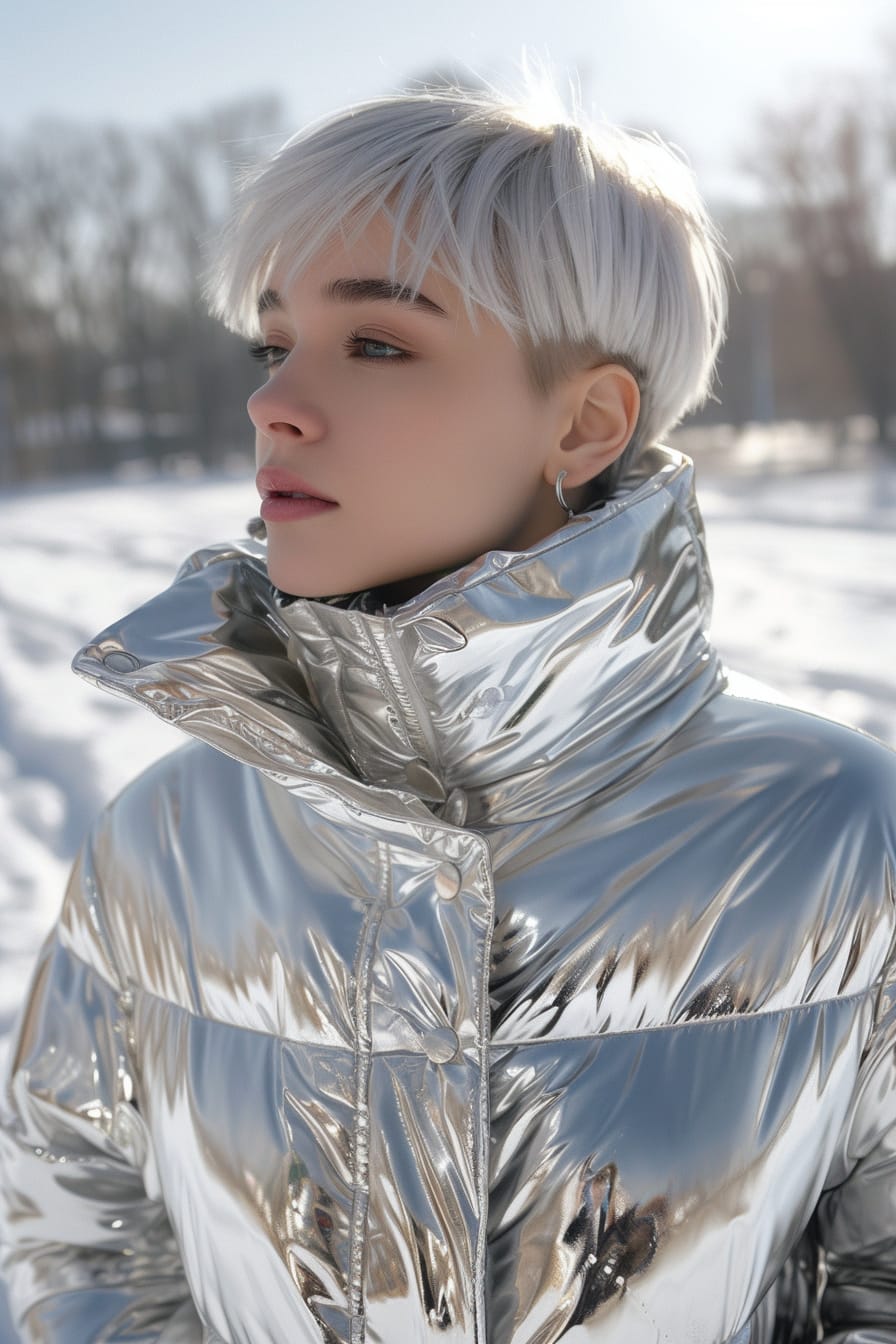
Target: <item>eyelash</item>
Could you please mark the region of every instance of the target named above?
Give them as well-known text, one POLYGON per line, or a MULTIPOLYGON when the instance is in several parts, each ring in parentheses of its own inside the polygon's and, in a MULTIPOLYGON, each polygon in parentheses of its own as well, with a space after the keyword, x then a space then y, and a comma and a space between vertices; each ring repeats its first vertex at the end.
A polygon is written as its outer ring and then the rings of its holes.
MULTIPOLYGON (((412 358, 411 354, 388 342, 364 336, 353 331, 343 343, 343 348, 350 354, 361 345, 375 345, 396 351, 394 355, 386 357, 374 357, 359 355, 357 357, 371 363, 399 363, 412 358)), ((264 363, 269 370, 280 364, 289 352, 283 347, 274 344, 254 343, 249 345, 249 354, 251 358, 264 363), (279 354, 282 358, 272 359, 271 355, 279 354)))

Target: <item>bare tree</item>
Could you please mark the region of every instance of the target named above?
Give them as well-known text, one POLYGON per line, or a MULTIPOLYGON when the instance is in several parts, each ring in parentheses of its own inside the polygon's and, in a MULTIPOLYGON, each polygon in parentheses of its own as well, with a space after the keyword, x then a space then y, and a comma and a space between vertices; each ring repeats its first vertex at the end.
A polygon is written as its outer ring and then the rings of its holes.
POLYGON ((93 176, 90 195, 94 240, 91 264, 95 302, 103 318, 100 338, 106 359, 129 373, 131 409, 137 416, 139 450, 148 457, 156 454, 155 416, 158 408, 152 377, 153 359, 159 338, 155 330, 152 264, 155 195, 148 136, 112 125, 100 129, 93 146, 93 176))
POLYGON ((255 385, 257 371, 244 356, 238 339, 209 317, 200 290, 204 243, 219 226, 231 202, 237 168, 272 149, 272 137, 282 138, 283 111, 278 100, 265 95, 232 102, 152 135, 116 126, 81 126, 56 119, 36 121, 14 142, 0 143, 0 478, 60 471, 109 469, 126 453, 158 459, 167 452, 189 450, 211 461, 246 437, 244 399, 255 385))
POLYGON ((0 485, 17 476, 19 448, 15 424, 15 373, 21 338, 21 324, 15 320, 22 310, 21 287, 15 260, 15 229, 12 206, 14 187, 13 169, 8 147, 4 144, 0 149, 0 485))
MULTIPOLYGON (((793 108, 767 110, 761 117, 754 145, 741 162, 763 185, 769 200, 783 211, 795 251, 817 291, 820 307, 838 337, 867 409, 877 423, 879 440, 896 448, 896 272, 893 255, 893 188, 896 181, 896 117, 884 115, 891 83, 885 79, 879 89, 873 79, 844 79, 834 88, 829 81, 815 97, 793 108)), ((892 69, 896 74, 896 32, 892 41, 892 69)))
POLYGON ((158 224, 167 262, 166 287, 170 289, 173 307, 170 349, 177 359, 169 371, 173 383, 178 383, 195 444, 205 461, 215 461, 230 444, 236 413, 245 420, 242 404, 252 385, 252 372, 246 362, 245 382, 234 378, 234 338, 209 317, 200 286, 205 261, 204 244, 212 238, 231 203, 238 170, 274 148, 271 142, 283 139, 284 110, 279 99, 264 94, 215 107, 202 116, 181 120, 155 137, 155 152, 159 168, 158 224))
MULTIPOLYGON (((27 352, 31 378, 26 380, 24 404, 32 425, 39 411, 56 436, 58 450, 66 455, 70 467, 86 467, 89 443, 100 436, 95 362, 88 357, 97 335, 97 313, 83 263, 92 176, 90 137, 81 128, 53 118, 34 122, 18 146, 10 172, 10 206, 15 240, 10 247, 10 264, 17 278, 16 296, 18 324, 28 315, 27 352), (28 395, 27 381, 39 401, 28 395)), ((6 339, 15 341, 16 320, 9 314, 6 339)))

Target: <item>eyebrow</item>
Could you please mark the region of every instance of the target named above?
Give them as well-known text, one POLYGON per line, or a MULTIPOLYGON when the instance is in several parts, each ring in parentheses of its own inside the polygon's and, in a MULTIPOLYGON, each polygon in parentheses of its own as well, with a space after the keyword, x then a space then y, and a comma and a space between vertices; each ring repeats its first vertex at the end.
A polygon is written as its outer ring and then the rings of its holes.
MULTIPOLYGON (((335 302, 346 304, 361 302, 389 301, 403 304, 427 313, 448 318, 448 312, 423 294, 409 289, 399 283, 383 278, 339 278, 326 282, 321 291, 322 297, 335 302)), ((281 310, 283 306, 281 297, 275 289, 264 289, 258 301, 258 314, 273 310, 281 310)))

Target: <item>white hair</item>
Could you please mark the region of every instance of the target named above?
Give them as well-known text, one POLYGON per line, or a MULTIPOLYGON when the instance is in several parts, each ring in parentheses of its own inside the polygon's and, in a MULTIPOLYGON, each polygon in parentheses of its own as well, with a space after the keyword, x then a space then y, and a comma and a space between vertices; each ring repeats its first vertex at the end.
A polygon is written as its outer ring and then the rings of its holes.
POLYGON ((339 232, 350 241, 381 211, 394 225, 389 278, 418 291, 431 265, 458 288, 475 331, 477 304, 498 319, 524 353, 532 388, 545 395, 564 377, 597 364, 622 363, 638 380, 642 404, 636 431, 622 459, 594 481, 611 488, 638 449, 655 442, 708 396, 727 317, 724 246, 684 159, 658 136, 551 111, 497 92, 437 86, 420 92, 390 94, 346 107, 309 124, 264 162, 242 172, 231 218, 214 246, 204 285, 211 312, 233 330, 258 338, 258 301, 276 265, 287 289, 305 265, 339 232), (413 263, 409 272, 398 267, 402 247, 413 263))

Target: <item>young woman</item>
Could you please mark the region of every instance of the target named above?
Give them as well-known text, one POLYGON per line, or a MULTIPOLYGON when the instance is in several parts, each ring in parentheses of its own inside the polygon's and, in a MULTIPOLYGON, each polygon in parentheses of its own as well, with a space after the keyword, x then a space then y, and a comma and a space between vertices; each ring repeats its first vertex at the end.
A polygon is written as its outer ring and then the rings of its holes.
POLYGON ((198 552, 166 591, 104 632, 75 658, 76 670, 183 728, 193 740, 138 777, 99 817, 77 860, 58 924, 41 953, 12 1054, 2 1130, 5 1271, 23 1339, 42 1340, 513 1344, 770 1341, 896 1342, 896 1112, 892 754, 867 737, 809 714, 739 693, 707 639, 711 588, 690 462, 659 441, 707 393, 726 315, 722 246, 683 163, 658 141, 561 118, 546 124, 499 96, 448 91, 377 99, 310 126, 246 179, 210 274, 213 310, 252 339, 267 376, 250 401, 266 534, 198 552))

